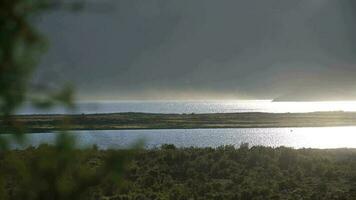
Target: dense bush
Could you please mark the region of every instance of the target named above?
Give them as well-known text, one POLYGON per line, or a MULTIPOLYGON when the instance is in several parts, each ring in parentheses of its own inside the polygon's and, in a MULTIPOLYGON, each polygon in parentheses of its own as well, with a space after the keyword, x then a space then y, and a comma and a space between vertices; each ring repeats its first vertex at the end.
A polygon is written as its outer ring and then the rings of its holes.
MULTIPOLYGON (((172 145, 164 145, 161 149, 142 150, 136 152, 133 161, 128 165, 119 186, 114 184, 109 177, 102 179, 100 183, 80 193, 79 199, 170 199, 174 200, 193 199, 339 199, 356 199, 356 151, 343 149, 337 150, 324 150, 302 149, 298 150, 282 147, 278 148, 262 147, 255 147, 249 148, 245 145, 238 149, 231 146, 224 146, 217 148, 177 148, 172 145)), ((23 177, 22 171, 31 169, 33 160, 46 158, 50 159, 51 152, 57 150, 53 147, 43 145, 38 148, 31 148, 21 151, 10 151, 1 155, 0 164, 0 171, 7 175, 1 187, 9 199, 17 199, 25 192, 18 190, 20 184, 27 184, 27 177, 23 177)), ((64 170, 58 186, 60 190, 69 191, 80 181, 81 174, 85 174, 86 178, 92 171, 104 169, 101 162, 113 153, 124 155, 130 151, 124 150, 92 150, 76 150, 71 153, 70 159, 77 159, 77 165, 71 166, 64 170)), ((40 185, 39 180, 30 180, 35 182, 27 192, 39 189, 40 185)), ((50 179, 51 175, 44 174, 44 180, 50 179)), ((46 163, 53 165, 53 161, 46 163)))

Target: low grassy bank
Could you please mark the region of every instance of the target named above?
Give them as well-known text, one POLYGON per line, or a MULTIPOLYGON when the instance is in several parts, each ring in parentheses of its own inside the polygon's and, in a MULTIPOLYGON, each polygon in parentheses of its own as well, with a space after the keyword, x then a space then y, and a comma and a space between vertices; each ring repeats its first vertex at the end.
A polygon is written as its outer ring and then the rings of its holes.
MULTIPOLYGON (((58 130, 64 127, 73 130, 106 130, 129 129, 175 129, 198 128, 242 128, 275 127, 312 127, 335 126, 347 126, 356 125, 356 112, 316 112, 314 113, 226 113, 204 114, 160 114, 138 113, 124 113, 102 114, 61 115, 23 115, 13 116, 14 121, 20 126, 26 127, 28 132, 42 132, 58 130)), ((0 130, 6 130, 6 126, 0 120, 0 130)))
MULTIPOLYGON (((108 180, 84 192, 78 199, 95 199, 128 200, 169 199, 175 200, 196 199, 206 200, 213 199, 262 199, 356 199, 356 150, 352 149, 321 150, 307 149, 296 150, 283 147, 278 148, 260 147, 249 148, 246 144, 237 149, 231 146, 227 146, 216 148, 176 148, 172 145, 164 145, 161 149, 139 150, 135 153, 122 176, 120 185, 115 186, 108 180)), ((53 150, 53 147, 43 145, 38 148, 31 148, 20 151, 9 151, 0 153, 0 174, 5 175, 0 190, 6 191, 8 199, 20 199, 17 195, 21 190, 21 186, 27 179, 22 172, 30 168, 33 161, 53 150)), ((76 167, 87 169, 96 169, 101 165, 101 161, 112 151, 108 150, 104 151, 93 149, 88 150, 80 150, 76 152, 79 156, 76 167)), ((76 187, 70 183, 77 175, 71 173, 70 167, 62 176, 68 187, 76 187)), ((126 150, 114 150, 123 154, 126 150)), ((42 185, 33 185, 33 189, 42 185)))

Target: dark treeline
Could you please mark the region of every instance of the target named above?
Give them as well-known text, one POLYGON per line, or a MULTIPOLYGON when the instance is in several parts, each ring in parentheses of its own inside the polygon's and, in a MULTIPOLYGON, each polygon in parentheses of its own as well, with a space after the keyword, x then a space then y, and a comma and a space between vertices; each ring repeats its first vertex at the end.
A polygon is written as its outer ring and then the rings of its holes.
MULTIPOLYGON (((262 147, 249 147, 244 143, 240 148, 236 149, 232 146, 224 146, 216 148, 177 148, 172 145, 164 145, 160 148, 147 150, 137 150, 121 176, 120 185, 114 184, 108 179, 82 192, 78 199, 146 200, 151 199, 170 199, 174 200, 197 199, 241 199, 245 200, 256 199, 356 199, 356 150, 347 149, 327 150, 302 149, 298 150, 282 147, 278 148, 262 147)), ((31 162, 53 151, 54 146, 42 145, 37 148, 29 148, 25 150, 13 150, 0 154, 0 170, 5 176, 2 189, 5 193, 4 197, 11 199, 19 199, 23 193, 20 188, 28 178, 27 174, 23 172, 31 168, 31 162)), ((81 173, 88 173, 92 170, 99 169, 105 157, 114 152, 124 154, 129 150, 99 150, 95 148, 84 150, 76 150, 77 165, 70 166, 60 179, 65 185, 58 183, 58 187, 63 187, 61 191, 65 191, 75 187, 78 175, 72 173, 74 168, 78 168, 81 173)), ((41 184, 32 185, 32 190, 37 191, 41 184)), ((44 168, 52 163, 42 163, 44 168)))

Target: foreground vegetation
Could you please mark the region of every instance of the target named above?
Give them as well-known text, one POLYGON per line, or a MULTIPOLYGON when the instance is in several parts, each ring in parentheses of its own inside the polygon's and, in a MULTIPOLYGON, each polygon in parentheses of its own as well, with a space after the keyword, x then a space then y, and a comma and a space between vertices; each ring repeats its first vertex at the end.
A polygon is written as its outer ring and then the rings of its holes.
MULTIPOLYGON (((335 126, 347 126, 356 125, 356 112, 315 112, 313 113, 223 113, 201 114, 160 114, 138 113, 123 113, 101 114, 62 115, 22 115, 12 116, 12 120, 16 122, 17 126, 22 126, 27 128, 26 132, 45 132, 59 130, 64 127, 71 130, 106 130, 129 129, 174 129, 197 128, 247 128, 286 127, 312 127, 335 126)), ((8 126, 7 128, 0 120, 0 130, 10 130, 8 126)))
MULTIPOLYGON (((296 150, 283 147, 278 148, 260 147, 249 148, 245 143, 238 150, 231 146, 224 146, 217 148, 177 148, 172 145, 164 145, 159 149, 137 150, 120 177, 122 181, 118 185, 113 183, 109 176, 95 186, 76 194, 78 199, 107 199, 124 200, 165 199, 181 200, 188 199, 284 199, 356 199, 356 150, 348 149, 326 150, 304 149, 296 150)), ((45 186, 56 176, 49 174, 43 174, 43 178, 39 180, 33 180, 23 171, 31 170, 33 161, 50 154, 56 148, 42 144, 39 148, 29 148, 25 150, 14 150, 0 153, 0 173, 3 177, 2 188, 4 199, 23 199, 24 192, 29 193, 49 189, 45 186), (23 188, 28 182, 32 183, 31 188, 23 188)), ((84 150, 75 150, 72 156, 76 155, 77 163, 64 167, 62 174, 58 180, 52 180, 56 183, 51 190, 65 193, 74 189, 82 174, 88 175, 93 171, 101 169, 103 161, 113 153, 124 155, 130 151, 126 150, 100 150, 93 148, 84 150), (72 173, 79 169, 80 174, 72 173)), ((51 162, 59 158, 53 158, 43 163, 42 171, 49 167, 62 167, 60 162, 51 162)), ((50 195, 46 197, 52 199, 50 195)))

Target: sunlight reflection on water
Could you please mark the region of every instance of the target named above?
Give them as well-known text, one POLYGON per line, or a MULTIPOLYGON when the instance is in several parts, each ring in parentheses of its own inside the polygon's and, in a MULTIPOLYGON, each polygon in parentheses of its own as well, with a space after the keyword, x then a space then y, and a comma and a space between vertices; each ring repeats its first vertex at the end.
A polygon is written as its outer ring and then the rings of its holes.
MULTIPOLYGON (((173 144, 180 147, 188 147, 192 146, 199 147, 215 147, 223 145, 234 145, 237 147, 242 143, 248 143, 252 146, 259 145, 276 147, 283 146, 298 148, 356 148, 356 126, 349 127, 333 127, 311 128, 257 128, 235 129, 199 129, 147 130, 116 130, 94 131, 77 131, 73 133, 78 139, 80 145, 85 146, 95 144, 104 149, 109 148, 123 148, 127 147, 141 139, 145 139, 145 144, 148 149, 163 144, 173 144)), ((36 146, 42 143, 53 143, 56 133, 37 133, 28 135, 30 141, 28 145, 32 145, 36 146)))
POLYGON ((356 111, 356 101, 315 102, 273 102, 269 100, 248 100, 244 101, 141 101, 97 102, 82 102, 77 104, 77 110, 73 112, 69 112, 64 109, 59 107, 44 111, 35 109, 28 105, 18 110, 18 114, 29 114, 62 113, 103 113, 126 112, 137 112, 160 113, 221 113, 244 112, 269 112, 274 113, 297 112, 333 111, 356 111))

